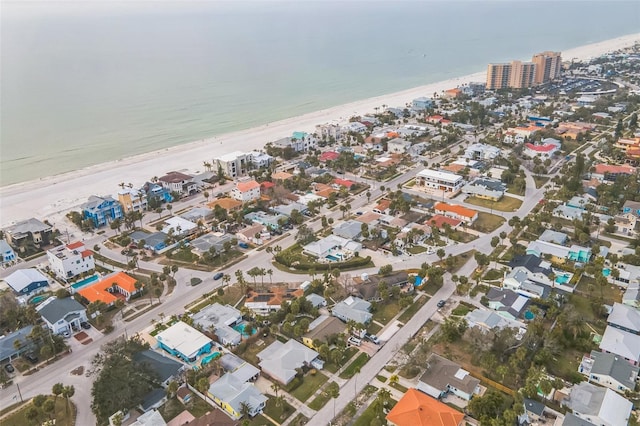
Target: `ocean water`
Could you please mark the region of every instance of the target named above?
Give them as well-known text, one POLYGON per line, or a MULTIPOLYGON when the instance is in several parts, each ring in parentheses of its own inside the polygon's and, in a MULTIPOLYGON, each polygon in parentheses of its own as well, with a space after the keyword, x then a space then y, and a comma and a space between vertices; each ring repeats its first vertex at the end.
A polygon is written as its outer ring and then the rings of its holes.
POLYGON ((542 50, 561 50, 640 31, 640 2, 550 1, 403 1, 193 2, 18 2, 3 2, 0 17, 0 184, 8 185, 242 129, 320 109, 483 70, 487 63, 528 57, 542 50))

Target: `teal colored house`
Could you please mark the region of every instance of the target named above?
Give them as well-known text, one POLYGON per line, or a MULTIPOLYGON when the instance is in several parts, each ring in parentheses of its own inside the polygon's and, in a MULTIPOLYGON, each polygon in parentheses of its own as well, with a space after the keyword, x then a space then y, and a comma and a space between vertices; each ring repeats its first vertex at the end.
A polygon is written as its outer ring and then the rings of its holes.
POLYGON ((96 228, 104 226, 116 219, 119 219, 123 217, 123 212, 122 207, 118 201, 109 196, 102 197, 96 196, 90 196, 88 202, 82 205, 83 218, 92 220, 96 228))
POLYGON ((181 321, 179 321, 170 327, 157 334, 156 337, 159 347, 174 356, 180 358, 188 363, 195 362, 200 355, 206 354, 210 353, 213 347, 213 341, 201 332, 181 321))
POLYGON ((526 255, 533 255, 540 257, 547 255, 558 262, 562 262, 569 260, 576 262, 587 262, 590 260, 592 253, 590 248, 574 245, 570 247, 560 245, 540 240, 537 240, 530 243, 526 251, 526 255))

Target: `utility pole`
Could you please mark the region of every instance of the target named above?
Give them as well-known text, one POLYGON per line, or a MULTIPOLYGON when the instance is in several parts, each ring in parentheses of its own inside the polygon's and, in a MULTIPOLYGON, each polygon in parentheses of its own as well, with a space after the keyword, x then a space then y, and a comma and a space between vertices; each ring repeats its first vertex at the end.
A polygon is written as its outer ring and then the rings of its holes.
POLYGON ((20 398, 21 403, 25 402, 23 400, 23 399, 19 386, 19 385, 20 384, 16 383, 17 390, 20 398))

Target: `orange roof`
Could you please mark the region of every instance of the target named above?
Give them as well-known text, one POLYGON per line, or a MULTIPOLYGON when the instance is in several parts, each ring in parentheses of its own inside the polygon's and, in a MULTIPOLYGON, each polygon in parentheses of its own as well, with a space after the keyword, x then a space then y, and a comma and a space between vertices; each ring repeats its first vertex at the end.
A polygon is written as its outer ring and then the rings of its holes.
POLYGON ((612 173, 617 174, 635 174, 635 168, 627 165, 617 165, 599 164, 595 166, 595 172, 598 174, 612 173))
POLYGON ((409 389, 388 414, 386 418, 390 422, 399 426, 458 426, 464 418, 464 414, 415 389, 409 389))
POLYGON ((85 250, 81 252, 81 255, 83 258, 92 256, 94 254, 93 251, 89 250, 85 250))
POLYGON ((335 184, 343 186, 347 188, 352 188, 350 187, 354 185, 354 182, 351 181, 346 179, 335 178, 334 181, 335 184))
POLYGON ((77 249, 84 246, 84 243, 79 241, 76 242, 72 243, 71 243, 66 246, 68 249, 72 250, 77 249))
POLYGON ((460 205, 452 205, 445 203, 438 202, 434 208, 437 211, 442 211, 454 213, 460 216, 467 217, 471 218, 477 214, 477 211, 470 209, 460 205))
POLYGON ((111 304, 117 300, 117 297, 107 290, 115 286, 128 293, 132 294, 136 292, 135 283, 137 280, 123 272, 119 272, 114 274, 109 275, 100 281, 94 284, 84 288, 78 291, 79 294, 90 302, 101 301, 107 304, 111 304))
POLYGON ((445 224, 449 224, 453 228, 458 226, 463 222, 457 219, 451 218, 441 215, 435 215, 425 223, 427 223, 437 228, 442 228, 445 224))
POLYGON ((394 131, 389 131, 391 132, 387 132, 386 136, 388 137, 386 138, 398 138, 399 136, 399 134, 398 133, 394 131))
POLYGON ((213 209, 217 205, 224 209, 228 211, 236 209, 242 206, 242 202, 231 198, 221 198, 211 202, 206 205, 213 209))
POLYGON ((241 192, 246 192, 260 187, 260 184, 258 183, 254 180, 249 180, 251 181, 242 182, 238 182, 236 188, 241 192))
POLYGON ((292 174, 285 172, 277 172, 272 174, 272 179, 275 180, 286 180, 292 178, 293 176, 292 174))
POLYGON ((275 184, 273 182, 265 181, 261 183, 261 188, 264 189, 269 189, 275 187, 275 184))
POLYGON ((391 201, 386 199, 382 199, 376 206, 375 209, 380 211, 384 211, 388 209, 390 207, 391 201))

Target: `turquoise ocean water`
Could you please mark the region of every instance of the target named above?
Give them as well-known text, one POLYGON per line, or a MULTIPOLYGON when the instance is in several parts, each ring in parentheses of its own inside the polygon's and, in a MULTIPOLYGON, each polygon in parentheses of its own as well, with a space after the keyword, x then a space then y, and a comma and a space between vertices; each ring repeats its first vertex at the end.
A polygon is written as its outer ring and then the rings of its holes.
POLYGON ((0 185, 5 185, 59 173, 93 164, 185 143, 345 103, 483 70, 487 63, 529 57, 536 51, 565 49, 640 31, 640 2, 592 1, 453 1, 431 2, 411 1, 195 2, 23 2, 2 2, 0 40, 0 185))

